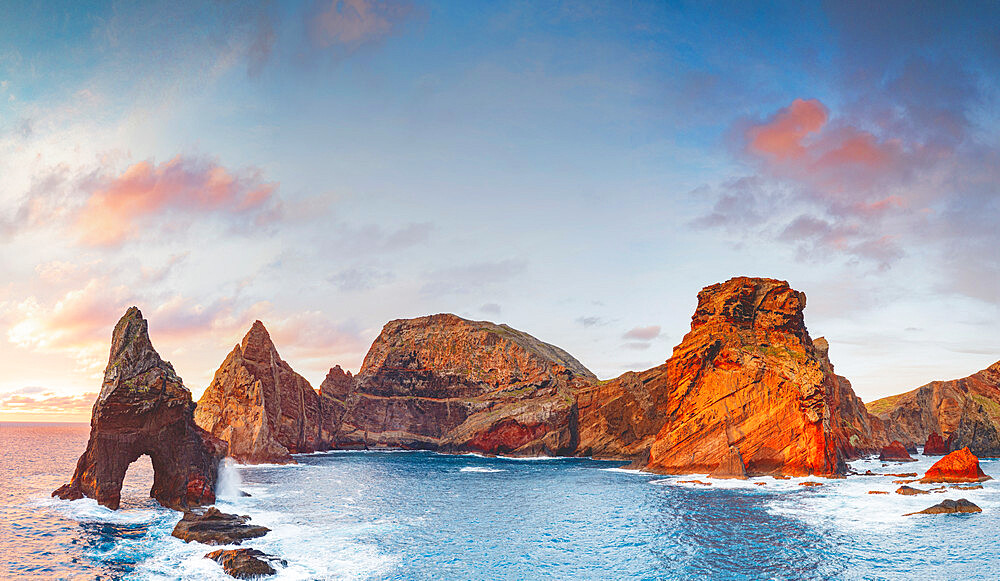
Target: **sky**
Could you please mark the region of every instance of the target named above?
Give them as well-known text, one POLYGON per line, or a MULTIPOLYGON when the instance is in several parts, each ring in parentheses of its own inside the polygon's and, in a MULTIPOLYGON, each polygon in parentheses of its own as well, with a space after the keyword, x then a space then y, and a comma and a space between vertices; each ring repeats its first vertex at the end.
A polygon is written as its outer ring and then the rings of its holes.
POLYGON ((881 2, 440 2, 432 0, 319 0, 311 2, 2 2, 0 40, 0 421, 86 421, 100 384, 113 326, 131 304, 142 309, 158 352, 173 365, 197 398, 256 318, 264 322, 283 357, 316 387, 334 364, 357 372, 370 343, 388 320, 442 312, 508 324, 569 351, 602 379, 662 364, 688 330, 700 288, 741 275, 781 278, 808 296, 805 317, 811 336, 828 338, 832 363, 865 401, 981 370, 1000 357, 1000 8, 997 3, 881 2))

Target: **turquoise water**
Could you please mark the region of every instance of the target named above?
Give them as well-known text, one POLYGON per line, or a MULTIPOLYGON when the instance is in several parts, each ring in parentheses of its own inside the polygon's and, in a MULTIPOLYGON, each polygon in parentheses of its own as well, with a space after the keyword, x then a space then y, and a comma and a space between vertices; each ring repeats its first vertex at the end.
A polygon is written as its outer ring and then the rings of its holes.
MULTIPOLYGON (((279 571, 279 579, 990 579, 999 578, 1000 484, 989 482, 985 489, 910 497, 868 494, 868 490, 895 490, 892 476, 849 478, 806 489, 793 480, 713 481, 710 487, 679 483, 687 478, 668 478, 618 469, 619 464, 581 459, 522 460, 412 452, 334 452, 297 456, 296 466, 227 467, 220 508, 253 516, 253 521, 274 529, 268 535, 245 544, 285 558, 289 566, 279 571), (965 497, 984 508, 983 514, 903 517, 943 499, 965 497), (247 490, 252 497, 237 497, 235 489, 247 490)), ((87 499, 69 502, 49 498, 50 491, 67 480, 87 438, 87 426, 35 426, 0 424, 4 455, 0 543, 8 577, 58 579, 228 579, 216 564, 202 557, 211 549, 168 536, 179 515, 146 498, 151 478, 148 464, 137 463, 129 473, 122 511, 112 512, 87 499)), ((919 463, 883 465, 876 460, 857 461, 855 468, 886 472, 922 472, 933 460, 923 458, 919 463)), ((1000 477, 1000 463, 984 460, 984 471, 1000 477)))

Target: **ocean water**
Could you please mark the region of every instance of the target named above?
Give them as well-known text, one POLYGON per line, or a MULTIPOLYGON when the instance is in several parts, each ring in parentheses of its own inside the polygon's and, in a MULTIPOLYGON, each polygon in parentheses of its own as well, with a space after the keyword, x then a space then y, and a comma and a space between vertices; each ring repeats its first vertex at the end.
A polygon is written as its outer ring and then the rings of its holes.
MULTIPOLYGON (((244 544, 288 560, 278 579, 1000 579, 1000 482, 987 482, 984 489, 918 496, 868 495, 869 490, 894 491, 893 476, 825 480, 816 488, 798 486, 805 479, 733 481, 709 480, 713 486, 680 483, 691 477, 664 477, 620 469, 619 463, 577 459, 524 460, 415 452, 337 452, 297 455, 297 466, 225 466, 218 505, 223 510, 247 515, 273 532, 244 544), (941 501, 965 497, 984 508, 978 515, 901 516, 941 501)), ((67 481, 87 441, 88 425, 0 424, 3 464, 0 473, 0 554, 4 559, 0 578, 75 579, 229 579, 215 563, 202 557, 213 548, 178 540, 169 535, 180 514, 163 508, 147 497, 152 475, 148 460, 135 463, 127 476, 121 511, 109 511, 91 500, 65 501, 50 498, 49 492, 67 481)), ((935 459, 923 458, 917 463, 885 465, 873 459, 852 463, 860 471, 922 473, 935 459)), ((1000 461, 983 460, 983 470, 1000 478, 1000 461)))

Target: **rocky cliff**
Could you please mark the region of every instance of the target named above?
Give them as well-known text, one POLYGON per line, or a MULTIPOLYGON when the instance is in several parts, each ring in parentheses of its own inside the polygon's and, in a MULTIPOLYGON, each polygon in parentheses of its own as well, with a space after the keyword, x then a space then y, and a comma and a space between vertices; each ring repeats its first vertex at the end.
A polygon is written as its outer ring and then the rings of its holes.
POLYGON ((662 410, 662 425, 651 444, 647 470, 664 473, 711 473, 734 456, 732 447, 740 454, 748 474, 831 475, 844 472, 846 459, 877 450, 884 441, 879 429, 845 379, 836 375, 828 358, 826 341, 812 341, 804 323, 805 294, 791 289, 785 281, 739 277, 701 290, 690 330, 658 375, 655 408, 662 410))
POLYGON ((581 386, 597 381, 594 375, 568 353, 509 326, 463 319, 450 313, 388 322, 372 345, 357 376, 351 378, 334 368, 320 391, 343 410, 335 436, 337 447, 393 447, 522 455, 569 455, 576 450, 578 413, 574 393, 581 386))
POLYGON ((90 436, 86 450, 80 458, 70 483, 52 493, 67 500, 89 497, 110 508, 117 509, 120 503, 120 493, 127 467, 142 455, 150 455, 155 478, 149 495, 165 506, 176 509, 213 503, 219 461, 226 454, 226 444, 198 427, 193 420, 194 404, 190 393, 169 362, 163 361, 153 347, 149 338, 147 322, 137 307, 131 307, 114 328, 109 359, 100 393, 93 407, 90 436))
POLYGON ((293 463, 291 453, 309 452, 329 448, 333 438, 328 418, 333 412, 324 408, 323 401, 306 379, 297 373, 281 358, 264 325, 257 320, 240 343, 234 347, 215 374, 214 378, 200 399, 194 416, 198 425, 229 443, 229 454, 238 461, 248 463, 293 463))
POLYGON ((973 454, 982 457, 1000 457, 1000 360, 989 367, 966 378, 946 381, 935 381, 908 392, 874 401, 868 404, 868 409, 885 423, 887 432, 891 438, 906 442, 925 442, 934 431, 947 439, 949 449, 953 451, 968 447, 973 454))

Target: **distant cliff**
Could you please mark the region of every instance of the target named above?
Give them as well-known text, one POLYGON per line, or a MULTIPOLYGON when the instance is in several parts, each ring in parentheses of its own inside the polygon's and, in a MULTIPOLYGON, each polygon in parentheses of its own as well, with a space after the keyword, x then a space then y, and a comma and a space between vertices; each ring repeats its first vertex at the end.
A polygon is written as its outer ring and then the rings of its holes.
POLYGON ((923 443, 933 431, 946 438, 949 450, 953 451, 968 447, 973 454, 982 457, 1000 457, 1000 361, 985 369, 965 378, 945 381, 935 381, 908 392, 876 400, 867 405, 870 412, 877 415, 885 424, 889 437, 904 442, 923 443))

